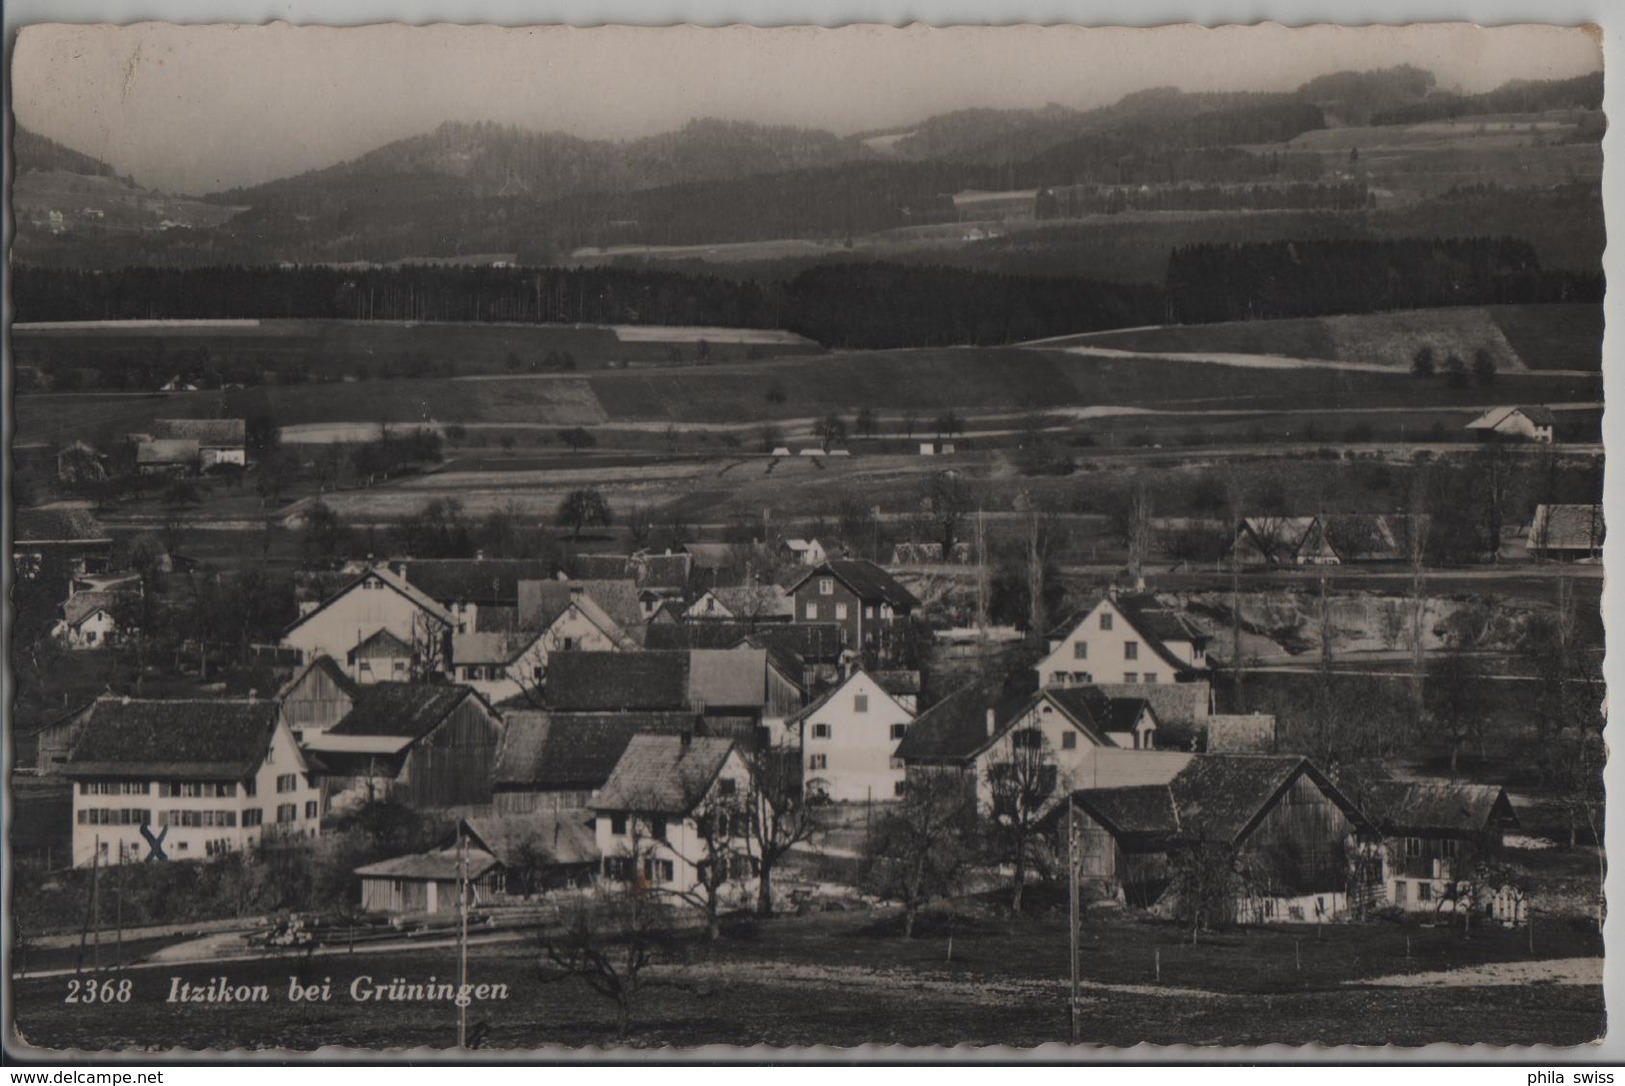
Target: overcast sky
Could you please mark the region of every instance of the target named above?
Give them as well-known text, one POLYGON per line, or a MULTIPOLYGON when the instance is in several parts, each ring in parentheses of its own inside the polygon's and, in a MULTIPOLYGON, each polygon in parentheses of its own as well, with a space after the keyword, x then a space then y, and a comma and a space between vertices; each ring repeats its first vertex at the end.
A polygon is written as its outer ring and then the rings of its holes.
POLYGON ((1177 27, 1147 30, 1052 28, 886 28, 807 29, 374 27, 138 26, 35 26, 20 34, 13 62, 13 108, 20 124, 109 162, 145 185, 196 194, 276 178, 336 163, 394 139, 430 130, 445 120, 489 120, 534 129, 620 139, 668 131, 695 117, 712 116, 825 128, 842 133, 907 124, 933 114, 966 107, 1096 106, 1149 86, 1175 85, 1188 90, 1287 90, 1323 72, 1414 64, 1435 71, 1441 87, 1481 92, 1514 78, 1566 78, 1601 68, 1600 47, 1583 31, 1545 27, 1476 28, 1462 24, 1396 28, 1177 27))

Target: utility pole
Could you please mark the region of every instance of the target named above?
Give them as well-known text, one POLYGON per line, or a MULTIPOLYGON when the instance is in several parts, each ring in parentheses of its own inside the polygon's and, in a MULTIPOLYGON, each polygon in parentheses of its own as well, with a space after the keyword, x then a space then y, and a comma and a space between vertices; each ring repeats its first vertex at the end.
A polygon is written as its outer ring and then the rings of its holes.
POLYGON ((468 889, 466 839, 460 824, 458 834, 459 900, 460 921, 459 954, 458 1048, 466 1047, 467 1000, 462 997, 467 988, 467 946, 468 922, 467 911, 468 889))
POLYGON ((1069 1015, 1071 1040, 1073 1044, 1079 1043, 1081 1029, 1079 999, 1080 975, 1080 863, 1075 806, 1069 796, 1067 808, 1067 854, 1069 873, 1069 941, 1070 987, 1069 1015))

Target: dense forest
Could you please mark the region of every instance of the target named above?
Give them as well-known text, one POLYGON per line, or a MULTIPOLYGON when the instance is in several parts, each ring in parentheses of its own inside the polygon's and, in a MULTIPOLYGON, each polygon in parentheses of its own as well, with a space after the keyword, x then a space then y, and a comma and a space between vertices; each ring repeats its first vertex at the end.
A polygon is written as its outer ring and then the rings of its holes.
POLYGON ((113 177, 115 172, 112 166, 89 155, 76 151, 18 125, 13 132, 12 157, 20 172, 43 172, 58 171, 93 176, 113 177))
POLYGON ((14 280, 15 313, 22 322, 115 319, 277 318, 681 325, 786 328, 827 345, 872 348, 996 343, 1152 322, 1162 314, 1162 294, 1156 286, 1108 284, 1085 279, 1021 277, 955 269, 870 263, 815 267, 780 285, 651 270, 610 268, 561 270, 410 266, 392 269, 346 270, 323 267, 132 268, 105 273, 21 267, 14 280))
POLYGON ((1471 305, 1602 301, 1602 274, 1542 270, 1531 244, 1506 237, 1497 238, 1292 241, 1239 244, 1202 244, 1177 248, 1170 257, 1165 285, 1170 319, 1182 323, 1201 323, 1471 305))

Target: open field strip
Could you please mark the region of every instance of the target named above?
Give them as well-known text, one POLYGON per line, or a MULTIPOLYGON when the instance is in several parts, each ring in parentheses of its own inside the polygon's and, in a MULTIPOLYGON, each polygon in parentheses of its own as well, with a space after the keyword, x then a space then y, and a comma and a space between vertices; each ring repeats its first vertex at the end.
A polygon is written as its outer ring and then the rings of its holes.
POLYGON ((1449 970, 1393 975, 1349 981, 1344 983, 1386 987, 1469 987, 1538 984, 1601 986, 1604 979, 1604 958, 1570 958, 1520 962, 1498 962, 1475 965, 1449 970))

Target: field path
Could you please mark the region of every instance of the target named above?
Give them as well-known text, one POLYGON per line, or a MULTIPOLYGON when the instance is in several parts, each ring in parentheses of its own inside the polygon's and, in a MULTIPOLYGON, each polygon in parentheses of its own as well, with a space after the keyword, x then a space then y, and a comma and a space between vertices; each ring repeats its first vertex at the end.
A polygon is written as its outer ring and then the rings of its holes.
MULTIPOLYGON (((697 963, 681 966, 684 979, 703 978, 723 982, 746 981, 774 985, 793 985, 849 991, 855 988, 876 988, 888 992, 913 991, 1002 1006, 1010 997, 1034 996, 1064 999, 1069 982, 1064 979, 992 978, 983 974, 922 971, 914 969, 880 969, 855 966, 825 966, 766 961, 697 963)), ((1230 994, 1201 989, 1156 985, 1113 984, 1085 980, 1079 987, 1095 993, 1174 997, 1186 999, 1232 999, 1230 994)))
POLYGON ((1388 987, 1467 987, 1521 985, 1537 983, 1590 986, 1603 985, 1604 958, 1571 958, 1519 962, 1488 963, 1451 970, 1392 975, 1344 982, 1348 984, 1388 987))
MULTIPOLYGON (((1204 363, 1256 369, 1316 369, 1403 375, 1409 372, 1405 367, 1364 362, 1300 358, 1279 355, 1215 352, 1151 352, 1088 346, 1067 346, 1058 349, 1071 354, 1117 359, 1141 360, 1149 363, 1162 362, 1204 363)), ((1588 371, 1543 369, 1539 370, 1505 370, 1502 375, 1513 379, 1522 376, 1555 377, 1595 377, 1596 373, 1588 371)))

